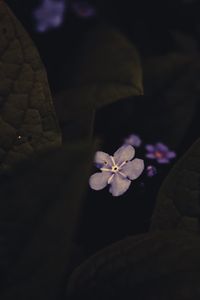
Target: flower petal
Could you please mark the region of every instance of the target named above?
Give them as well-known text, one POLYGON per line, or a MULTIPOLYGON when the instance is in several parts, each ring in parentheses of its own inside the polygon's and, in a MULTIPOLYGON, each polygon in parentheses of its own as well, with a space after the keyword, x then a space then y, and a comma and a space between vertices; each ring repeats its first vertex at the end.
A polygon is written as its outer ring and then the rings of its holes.
POLYGON ((109 178, 112 176, 112 173, 108 172, 100 172, 102 173, 98 172, 100 173, 96 173, 91 176, 89 180, 89 184, 92 189, 96 190, 100 190, 104 188, 105 188, 108 183, 109 178))
POLYGON ((90 17, 95 16, 96 13, 95 8, 88 3, 84 1, 74 1, 76 2, 72 2, 72 8, 73 10, 78 16, 83 17, 90 17))
POLYGON ((52 27, 58 27, 63 21, 64 14, 66 7, 66 3, 64 0, 58 1, 47 0, 43 0, 43 4, 42 2, 41 5, 37 7, 35 11, 33 11, 33 14, 35 18, 37 25, 36 27, 38 31, 43 32, 52 27))
POLYGON ((149 152, 154 152, 155 150, 155 146, 148 144, 145 146, 145 149, 149 152))
POLYGON ((95 155, 94 162, 101 167, 103 166, 112 167, 112 161, 110 155, 106 153, 101 151, 97 151, 95 155))
POLYGON ((48 29, 48 25, 45 24, 47 23, 44 23, 40 22, 42 23, 38 24, 36 28, 38 32, 42 32, 41 33, 46 31, 48 29))
POLYGON ((51 21, 51 25, 54 27, 57 27, 61 25, 63 21, 62 18, 63 17, 58 15, 53 17, 52 17, 51 21))
POLYGON ((111 182, 109 191, 112 195, 116 197, 121 195, 125 193, 128 189, 131 183, 130 179, 124 178, 119 174, 115 174, 111 182))
POLYGON ((154 153, 148 153, 147 152, 146 157, 150 159, 155 159, 156 158, 154 153))
POLYGON ((170 151, 166 153, 166 157, 170 159, 175 158, 176 157, 176 153, 174 151, 170 151))
POLYGON ((157 159, 157 162, 161 164, 166 164, 170 163, 170 162, 169 158, 166 157, 164 158, 157 159))
POLYGON ((137 159, 137 158, 125 164, 120 171, 124 174, 130 179, 133 180, 139 177, 143 171, 144 169, 144 161, 141 159, 137 159))
POLYGON ((142 142, 139 136, 134 134, 132 134, 127 138, 125 139, 124 143, 128 145, 131 145, 135 147, 140 147, 140 146, 142 142))
POLYGON ((119 165, 124 162, 127 161, 129 161, 134 157, 135 153, 135 149, 130 145, 124 145, 122 146, 114 153, 114 157, 115 163, 119 165))
POLYGON ((169 148, 165 145, 162 143, 157 143, 156 146, 156 151, 164 152, 168 152, 169 148))

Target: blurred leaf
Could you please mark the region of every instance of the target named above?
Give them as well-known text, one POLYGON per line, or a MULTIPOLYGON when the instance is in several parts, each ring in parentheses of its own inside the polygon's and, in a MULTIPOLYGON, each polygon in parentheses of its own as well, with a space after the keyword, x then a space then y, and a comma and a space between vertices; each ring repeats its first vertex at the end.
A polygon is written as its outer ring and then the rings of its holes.
POLYGON ((74 270, 68 282, 66 299, 73 300, 87 299, 90 300, 96 299, 100 300, 107 299, 150 300, 148 299, 161 300, 179 300, 183 299, 192 300, 197 300, 200 296, 199 284, 200 264, 200 258, 199 254, 200 248, 200 238, 192 233, 167 231, 168 232, 155 232, 127 238, 104 249, 91 257, 74 270))
POLYGON ((56 147, 61 146, 61 137, 50 93, 45 70, 37 51, 34 46, 33 43, 21 25, 3 1, 0 5, 0 163, 1 161, 0 170, 1 172, 8 169, 16 163, 26 158, 35 153, 56 147))
MULTIPOLYGON (((139 56, 137 51, 133 45, 119 32, 111 28, 100 26, 90 33, 89 33, 82 51, 80 62, 80 67, 78 67, 78 76, 74 78, 74 84, 79 85, 85 88, 88 86, 94 89, 93 93, 96 93, 98 99, 95 98, 96 106, 100 107, 124 97, 139 95, 143 94, 142 73, 139 56)), ((87 91, 85 91, 86 95, 87 91)), ((92 95, 90 95, 91 99, 92 95)))
MULTIPOLYGON (((87 107, 89 108, 84 108, 80 111, 77 111, 72 117, 72 115, 67 118, 60 119, 60 126, 62 131, 62 135, 63 141, 68 143, 73 141, 76 140, 90 140, 93 134, 95 114, 95 110, 91 107, 92 108, 87 107)), ((59 117, 61 117, 60 114, 59 117)))
POLYGON ((154 230, 165 230, 181 228, 187 230, 199 232, 200 204, 199 200, 200 198, 200 141, 199 139, 175 165, 167 177, 162 186, 158 195, 157 204, 153 215, 151 229, 154 230))
POLYGON ((154 136, 158 137, 167 144, 172 147, 178 147, 183 140, 192 122, 196 112, 199 101, 200 91, 199 87, 200 61, 199 55, 194 56, 178 53, 171 53, 164 56, 147 59, 143 64, 144 68, 144 84, 145 96, 149 99, 146 102, 146 111, 148 112, 145 116, 146 123, 150 126, 146 127, 147 134, 154 132, 154 136))
MULTIPOLYGON (((61 147, 61 136, 52 102, 45 71, 37 52, 21 26, 4 3, 0 3, 0 139, 0 152, 1 160, 0 187, 1 191, 0 212, 0 265, 1 287, 4 291, 1 299, 37 299, 38 295, 43 299, 56 299, 61 292, 61 287, 63 280, 76 261, 75 253, 77 252, 76 233, 79 224, 79 216, 85 192, 94 150, 92 145, 86 142, 71 144, 61 147)), ((89 115, 88 124, 93 122, 93 110, 89 115)), ((84 135, 84 129, 80 128, 84 135)))
POLYGON ((172 33, 171 33, 176 45, 177 49, 183 53, 192 53, 193 55, 198 54, 199 49, 198 45, 198 41, 192 36, 176 30, 177 31, 172 31, 172 33))
MULTIPOLYGON (((3 273, 5 293, 1 295, 1 299, 37 299, 39 294, 42 299, 57 299, 63 280, 68 272, 71 271, 73 255, 76 250, 76 234, 79 223, 79 214, 82 208, 84 192, 86 188, 94 150, 92 145, 85 143, 81 143, 63 147, 60 149, 42 156, 18 167, 16 173, 4 178, 1 185, 0 220, 6 224, 16 224, 17 228, 22 228, 21 234, 18 233, 19 239, 15 242, 8 242, 15 247, 16 262, 11 266, 8 264, 3 273), (24 236, 24 228, 27 230, 24 236)), ((14 252, 11 246, 11 259, 14 252)), ((10 235, 4 237, 8 240, 10 235)))
POLYGON ((72 82, 69 88, 55 97, 55 103, 60 121, 64 122, 77 119, 77 114, 83 113, 83 116, 89 110, 93 109, 93 110, 129 96, 139 95, 143 94, 142 77, 142 72, 138 54, 134 46, 120 33, 108 27, 100 26, 88 34, 82 50, 80 50, 79 54, 77 71, 72 76, 72 82))

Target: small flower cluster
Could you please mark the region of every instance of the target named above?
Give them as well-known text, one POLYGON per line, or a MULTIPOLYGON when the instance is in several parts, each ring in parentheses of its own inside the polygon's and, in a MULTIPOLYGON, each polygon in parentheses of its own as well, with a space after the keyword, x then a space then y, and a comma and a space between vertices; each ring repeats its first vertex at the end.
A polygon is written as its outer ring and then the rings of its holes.
POLYGON ((147 152, 146 157, 150 159, 157 160, 158 163, 162 164, 166 164, 170 163, 170 160, 176 157, 176 153, 173 151, 169 150, 169 148, 165 145, 162 143, 157 143, 154 145, 146 145, 146 148, 147 152))
POLYGON ((60 26, 63 22, 65 13, 68 8, 69 7, 72 12, 79 17, 84 18, 89 18, 95 16, 96 12, 95 8, 88 3, 87 1, 83 0, 76 0, 72 1, 66 0, 41 0, 41 2, 39 6, 34 10, 33 15, 36 22, 36 30, 41 33, 46 31, 52 28, 56 28, 60 26))
MULTIPOLYGON (((137 158, 133 159, 135 155, 135 151, 134 147, 138 148, 142 145, 142 141, 138 135, 132 134, 124 140, 124 144, 115 152, 113 156, 101 151, 98 151, 95 156, 94 160, 96 167, 100 169, 101 172, 96 173, 91 176, 89 180, 89 184, 92 189, 96 190, 100 190, 104 188, 108 185, 110 185, 109 192, 114 196, 119 196, 125 193, 128 189, 131 183, 131 181, 137 179, 142 173, 144 169, 144 161, 137 158)), ((159 164, 166 164, 170 163, 171 159, 176 158, 176 153, 168 148, 165 144, 159 142, 154 145, 149 144, 145 145, 145 156, 147 159, 156 161, 159 164)), ((153 165, 147 163, 146 170, 146 175, 151 178, 157 174, 157 168, 153 165)))
MULTIPOLYGON (((174 159, 176 157, 176 153, 175 152, 170 150, 168 146, 160 142, 159 142, 154 145, 152 144, 146 144, 145 147, 146 154, 145 152, 145 157, 150 160, 153 160, 159 164, 169 164, 173 158, 174 159)), ((138 135, 132 134, 129 137, 124 140, 124 143, 127 144, 131 145, 135 147, 139 147, 142 145, 142 141, 140 137, 138 135)), ((156 175, 157 173, 157 168, 153 165, 148 165, 146 168, 146 173, 148 177, 152 177, 156 175)))

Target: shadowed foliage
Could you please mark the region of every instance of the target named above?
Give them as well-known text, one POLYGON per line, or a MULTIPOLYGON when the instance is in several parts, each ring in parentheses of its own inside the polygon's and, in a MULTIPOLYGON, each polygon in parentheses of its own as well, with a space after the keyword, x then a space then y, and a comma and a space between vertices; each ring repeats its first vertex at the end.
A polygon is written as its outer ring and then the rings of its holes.
POLYGON ((95 299, 101 300, 106 299, 117 299, 154 300, 152 299, 173 300, 192 299, 196 300, 200 297, 199 284, 200 260, 199 254, 200 246, 200 237, 190 233, 166 231, 142 235, 131 237, 116 243, 106 248, 90 258, 76 269, 72 274, 67 287, 67 299, 73 300, 86 299, 90 300, 95 299))
POLYGON ((59 130, 50 92, 49 89, 45 70, 38 54, 31 40, 26 33, 21 25, 3 1, 0 4, 0 100, 0 171, 2 172, 8 169, 18 162, 27 158, 34 153, 57 147, 61 145, 61 135, 59 130))
POLYGON ((74 135, 77 139, 77 128, 82 127, 83 132, 82 137, 86 133, 93 131, 88 126, 88 115, 92 116, 92 113, 97 109, 121 99, 130 96, 137 96, 143 94, 142 76, 142 72, 138 53, 134 46, 121 34, 113 29, 104 25, 100 25, 87 35, 83 48, 79 52, 77 67, 71 79, 71 86, 66 90, 55 97, 55 104, 61 125, 66 135, 73 139, 72 132, 75 132, 74 135))
POLYGON ((49 299, 60 293, 60 288, 63 278, 72 266, 74 253, 77 249, 76 238, 79 217, 89 174, 90 167, 94 153, 94 146, 88 142, 78 142, 74 144, 61 145, 61 134, 59 130, 50 94, 45 71, 38 54, 29 38, 22 27, 12 14, 7 6, 0 2, 0 28, 2 33, 0 37, 0 87, 1 103, 0 114, 1 118, 0 135, 2 153, 0 185, 1 192, 0 213, 0 252, 1 298, 7 299, 22 298, 36 299, 40 294, 43 299, 49 299))
POLYGON ((82 143, 75 145, 63 147, 60 150, 54 151, 36 159, 26 165, 19 166, 15 174, 8 178, 4 179, 4 185, 1 186, 1 221, 4 225, 4 230, 1 235, 1 248, 6 254, 9 263, 4 269, 1 275, 3 279, 4 285, 7 289, 4 296, 2 294, 0 299, 13 299, 18 296, 21 299, 36 299, 39 293, 43 299, 55 299, 56 295, 60 293, 60 289, 64 278, 71 268, 73 256, 76 249, 76 233, 78 229, 79 221, 79 215, 82 206, 83 198, 94 150, 91 145, 82 143), (14 228, 18 229, 18 239, 11 240, 15 232, 14 228))
POLYGON ((122 133, 128 123, 133 127, 140 123, 145 124, 144 135, 160 137, 171 147, 179 147, 194 117, 199 97, 199 57, 194 44, 187 48, 188 39, 179 34, 175 34, 178 44, 184 47, 183 53, 176 52, 143 60, 145 97, 134 97, 143 95, 142 72, 139 55, 135 47, 118 31, 108 26, 100 24, 90 31, 84 43, 71 75, 71 80, 66 89, 54 98, 56 113, 54 110, 45 70, 33 43, 5 3, 0 0, 0 189, 1 193, 0 212, 0 299, 5 300, 19 299, 24 300, 59 300, 63 299, 74 300, 82 299, 93 300, 115 299, 156 300, 199 300, 200 250, 199 225, 200 209, 199 205, 200 171, 200 141, 198 140, 178 162, 171 171, 161 188, 153 215, 150 231, 140 235, 129 237, 109 246, 85 260, 87 239, 91 237, 90 246, 101 239, 100 234, 110 230, 100 224, 95 227, 95 218, 104 222, 109 219, 109 226, 121 231, 123 237, 123 216, 129 227, 134 215, 131 209, 134 207, 137 215, 140 207, 141 214, 145 216, 145 205, 153 205, 144 201, 142 191, 138 186, 138 194, 131 193, 120 199, 128 200, 124 206, 118 200, 105 204, 107 198, 99 193, 95 200, 103 205, 96 205, 99 219, 94 213, 91 219, 84 206, 91 202, 85 203, 89 176, 96 146, 92 139, 99 124, 109 135, 112 144, 120 137, 113 137, 113 132, 122 133), (80 235, 84 217, 88 222, 88 228, 94 231, 81 239, 80 235))
POLYGON ((152 219, 151 230, 165 230, 181 228, 186 230, 190 230, 195 232, 199 232, 200 204, 200 140, 197 140, 187 152, 175 165, 165 180, 159 192, 156 207, 152 219))
POLYGON ((147 129, 146 129, 149 133, 154 132, 160 136, 164 142, 174 148, 177 148, 182 142, 190 127, 196 112, 199 101, 199 81, 200 65, 199 54, 188 54, 181 52, 174 52, 166 55, 149 58, 143 61, 144 75, 144 91, 148 101, 146 101, 146 109, 149 114, 145 116, 146 121, 149 125, 147 129))

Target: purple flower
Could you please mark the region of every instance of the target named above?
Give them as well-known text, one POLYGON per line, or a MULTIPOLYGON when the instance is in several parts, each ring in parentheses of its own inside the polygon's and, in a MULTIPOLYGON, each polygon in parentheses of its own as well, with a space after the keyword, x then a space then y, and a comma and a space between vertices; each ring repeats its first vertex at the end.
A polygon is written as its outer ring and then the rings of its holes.
POLYGON ((146 145, 146 148, 147 152, 146 157, 150 159, 154 159, 157 160, 158 163, 165 164, 169 163, 171 159, 172 159, 176 157, 176 153, 173 151, 169 150, 169 148, 165 145, 162 143, 158 143, 154 145, 146 145))
POLYGON ((124 141, 125 144, 134 146, 135 147, 140 147, 142 142, 139 136, 134 134, 131 134, 131 135, 127 137, 124 141))
POLYGON ((155 166, 151 165, 149 165, 148 167, 147 165, 146 172, 148 177, 152 177, 156 175, 157 174, 157 170, 155 166))
POLYGON ((96 190, 100 190, 104 188, 109 184, 110 185, 109 192, 114 196, 119 196, 125 193, 131 184, 131 180, 134 180, 140 176, 144 169, 144 163, 142 159, 137 159, 132 160, 135 155, 135 149, 130 145, 124 145, 115 152, 113 156, 110 156, 109 154, 99 151, 96 153, 94 161, 99 167, 101 171, 92 175, 89 180, 89 184, 92 189, 96 190))
POLYGON ((37 24, 36 27, 37 31, 42 32, 44 32, 51 28, 55 28, 60 26, 62 24, 66 7, 66 3, 65 0, 43 0, 43 1, 39 7, 33 13, 37 24))
POLYGON ((87 18, 95 16, 96 12, 95 8, 85 1, 77 1, 79 0, 72 2, 72 9, 76 14, 77 15, 80 17, 87 18))

